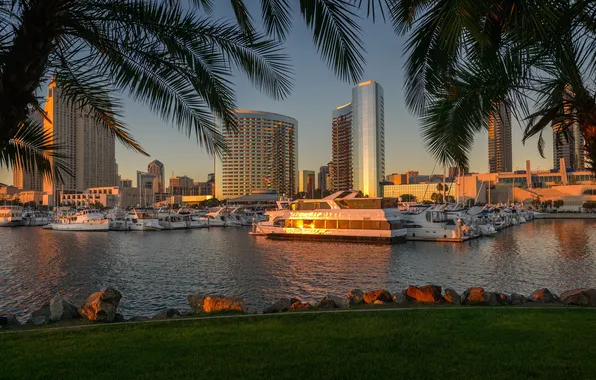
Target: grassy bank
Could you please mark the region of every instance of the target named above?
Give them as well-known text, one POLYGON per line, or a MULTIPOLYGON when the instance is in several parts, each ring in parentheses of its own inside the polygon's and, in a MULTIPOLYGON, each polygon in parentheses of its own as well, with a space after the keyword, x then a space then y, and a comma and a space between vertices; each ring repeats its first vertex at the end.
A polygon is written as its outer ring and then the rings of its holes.
POLYGON ((462 378, 470 379, 589 378, 596 374, 596 309, 531 309, 467 308, 463 309, 428 309, 397 311, 310 314, 151 323, 134 323, 112 326, 106 325, 74 330, 54 330, 18 333, 0 333, 0 379, 61 378, 91 379, 122 378, 191 378, 204 379, 227 378, 396 378, 419 379, 462 378))

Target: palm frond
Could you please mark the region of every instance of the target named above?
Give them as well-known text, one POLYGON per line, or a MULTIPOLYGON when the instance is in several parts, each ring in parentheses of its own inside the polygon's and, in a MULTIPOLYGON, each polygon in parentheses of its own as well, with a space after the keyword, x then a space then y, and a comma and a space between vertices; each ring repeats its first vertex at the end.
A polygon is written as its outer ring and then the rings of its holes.
POLYGON ((281 41, 285 40, 288 32, 290 31, 292 22, 291 15, 292 10, 287 0, 261 0, 261 9, 263 22, 266 34, 274 37, 281 41))
POLYGON ((238 25, 245 35, 251 37, 255 32, 255 28, 253 24, 253 20, 243 0, 230 0, 236 19, 238 25))
POLYGON ((44 130, 43 126, 30 117, 22 123, 14 137, 10 140, 9 144, 0 151, 0 166, 9 169, 21 169, 26 172, 31 173, 38 172, 46 179, 50 179, 56 182, 61 182, 64 175, 71 175, 71 172, 64 159, 66 157, 61 153, 62 148, 59 142, 55 140, 50 130, 44 130))
POLYGON ((362 30, 356 20, 360 19, 357 13, 358 7, 352 2, 341 0, 300 0, 300 11, 307 25, 313 32, 313 40, 322 57, 339 78, 355 83, 359 82, 363 74, 365 61, 363 54, 365 50, 361 38, 362 30))

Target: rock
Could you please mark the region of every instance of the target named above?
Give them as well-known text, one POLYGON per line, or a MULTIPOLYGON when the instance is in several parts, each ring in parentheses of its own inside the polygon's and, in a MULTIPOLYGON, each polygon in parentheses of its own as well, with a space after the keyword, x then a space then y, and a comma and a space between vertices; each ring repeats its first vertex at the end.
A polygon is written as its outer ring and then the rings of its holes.
POLYGON ((321 300, 317 303, 316 307, 321 309, 325 309, 340 308, 345 307, 346 303, 345 300, 342 299, 338 297, 330 295, 328 295, 321 300))
POLYGON ((462 296, 461 303, 465 305, 477 305, 484 304, 485 300, 485 290, 481 287, 471 287, 464 291, 462 296))
POLYGON ((15 314, 11 313, 7 313, 7 314, 0 315, 0 326, 19 326, 21 325, 18 319, 15 314))
POLYGON ((512 305, 522 305, 529 302, 531 301, 526 297, 523 295, 516 293, 512 293, 510 296, 509 303, 512 305))
POLYGON ((301 300, 297 298, 293 297, 291 298, 290 299, 290 303, 292 304, 296 302, 301 302, 301 300))
POLYGON ((128 319, 129 322, 145 321, 150 320, 150 318, 146 316, 134 316, 128 319))
POLYGON ((50 322, 50 318, 45 316, 38 316, 30 319, 30 323, 34 324, 36 326, 40 326, 48 324, 50 322))
POLYGON ((263 311, 264 314, 271 313, 276 313, 288 311, 292 304, 291 300, 287 298, 281 298, 275 303, 270 306, 263 311))
POLYGON ((30 318, 33 318, 41 316, 45 316, 49 318, 51 314, 50 308, 50 304, 49 303, 45 303, 41 308, 34 311, 32 313, 30 318))
POLYGON ((422 303, 437 303, 443 300, 441 293, 442 291, 440 286, 430 285, 426 285, 421 287, 409 286, 406 295, 410 301, 411 300, 422 303))
POLYGON ((453 303, 451 304, 460 305, 461 303, 461 298, 459 294, 453 289, 449 288, 446 288, 444 292, 445 293, 444 298, 448 303, 453 303))
POLYGON ((101 291, 92 294, 81 306, 79 312, 81 316, 89 320, 101 322, 113 322, 116 318, 116 314, 119 303, 122 297, 121 293, 117 290, 111 287, 107 287, 101 291))
POLYGON ((51 301, 49 307, 50 313, 49 318, 51 322, 54 322, 62 320, 74 319, 80 316, 76 306, 56 295, 51 301))
POLYGON ((405 290, 403 291, 398 293, 393 296, 393 302, 397 304, 405 304, 409 303, 409 301, 406 296, 405 294, 407 291, 405 290))
POLYGON ((578 289, 575 289, 564 292, 560 295, 560 301, 567 305, 586 306, 596 307, 596 289, 588 288, 582 288, 578 289))
POLYGON ((232 297, 201 295, 189 295, 188 300, 189 304, 195 313, 200 313, 204 312, 206 313, 222 311, 233 311, 246 312, 245 301, 240 297, 232 297))
POLYGON ((378 289, 380 290, 371 291, 364 293, 363 298, 364 302, 368 304, 372 304, 376 300, 378 300, 386 302, 391 302, 393 297, 392 296, 388 291, 382 289, 378 289))
POLYGON ((510 300, 508 296, 503 293, 496 292, 495 294, 496 298, 500 305, 508 305, 510 304, 510 300))
POLYGON ((164 309, 157 312, 151 319, 158 320, 163 319, 167 319, 171 318, 175 316, 179 316, 180 314, 177 309, 171 308, 167 308, 169 309, 164 309))
POLYGON ((484 295, 484 300, 485 301, 480 304, 491 306, 498 306, 502 304, 498 301, 497 293, 493 292, 485 292, 484 295))
POLYGON ((292 312, 293 311, 303 311, 308 310, 312 308, 312 306, 311 304, 307 302, 305 303, 298 301, 293 303, 292 304, 288 311, 292 312))
POLYGON ((375 305, 381 305, 385 304, 385 302, 380 300, 376 300, 372 303, 375 305))
POLYGON ((559 299, 554 295, 546 288, 542 288, 535 291, 530 295, 529 299, 534 302, 545 303, 553 303, 555 302, 559 299))
POLYGON ((354 305, 361 304, 365 301, 363 299, 364 293, 362 290, 358 289, 353 289, 348 293, 347 298, 346 296, 348 305, 354 305))

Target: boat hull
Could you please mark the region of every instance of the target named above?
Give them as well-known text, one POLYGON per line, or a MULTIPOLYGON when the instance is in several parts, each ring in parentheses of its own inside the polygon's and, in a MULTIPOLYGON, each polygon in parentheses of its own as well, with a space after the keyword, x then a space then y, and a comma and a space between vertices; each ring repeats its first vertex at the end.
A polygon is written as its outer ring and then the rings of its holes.
POLYGON ((66 224, 58 223, 50 224, 52 230, 59 231, 108 231, 110 226, 109 222, 106 219, 105 221, 82 223, 69 223, 71 224, 65 223, 66 224))
POLYGON ((322 241, 345 242, 375 243, 378 244, 395 244, 406 240, 407 231, 405 228, 396 230, 359 230, 357 235, 353 230, 335 229, 331 230, 327 229, 312 229, 308 228, 304 229, 296 228, 274 227, 258 226, 255 232, 273 239, 282 240, 299 240, 322 241))
POLYGON ((9 227, 20 226, 24 226, 24 220, 20 219, 2 218, 0 218, 0 227, 9 227))

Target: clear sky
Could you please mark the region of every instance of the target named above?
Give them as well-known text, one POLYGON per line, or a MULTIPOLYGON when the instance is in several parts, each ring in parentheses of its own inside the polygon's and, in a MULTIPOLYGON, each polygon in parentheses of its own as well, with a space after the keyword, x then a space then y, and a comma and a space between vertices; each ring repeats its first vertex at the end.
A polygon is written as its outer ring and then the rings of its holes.
MULTIPOLYGON (((294 71, 294 88, 291 96, 282 101, 275 101, 260 93, 241 75, 233 79, 237 93, 237 105, 239 109, 251 109, 279 113, 298 119, 299 169, 317 170, 331 160, 331 113, 334 108, 350 101, 352 84, 340 81, 319 57, 313 44, 311 34, 306 28, 302 19, 295 19, 293 30, 285 44, 286 52, 291 57, 294 71)), ((383 86, 385 98, 386 164, 386 174, 416 170, 430 175, 435 162, 427 153, 421 137, 419 123, 405 108, 403 85, 404 39, 395 35, 390 25, 365 21, 364 26, 367 65, 362 80, 375 80, 383 86)), ((187 175, 198 181, 205 181, 208 173, 213 172, 213 161, 197 144, 154 115, 146 107, 126 99, 125 121, 135 137, 152 156, 146 157, 132 152, 118 144, 116 152, 121 177, 136 180, 136 170, 146 170, 148 162, 157 159, 164 163, 168 178, 173 173, 177 175, 187 175)), ((536 139, 529 141, 525 146, 521 144, 522 128, 515 122, 513 128, 513 157, 514 169, 525 169, 525 159, 531 159, 533 169, 552 167, 552 137, 550 133, 544 133, 547 143, 545 160, 541 158, 536 149, 536 139)), ((478 134, 473 148, 470 169, 476 172, 488 171, 487 144, 487 133, 478 134)), ((12 184, 12 174, 0 168, 0 182, 12 184)), ((229 16, 228 2, 221 2, 216 16, 229 16)), ((258 8, 253 6, 253 15, 257 16, 258 8)), ((436 174, 443 171, 439 168, 435 168, 436 174)))

